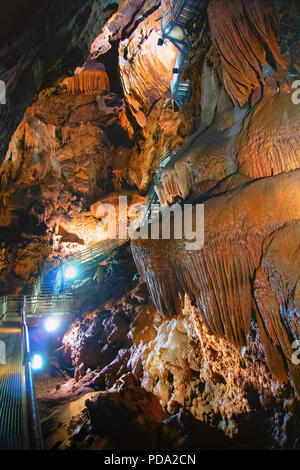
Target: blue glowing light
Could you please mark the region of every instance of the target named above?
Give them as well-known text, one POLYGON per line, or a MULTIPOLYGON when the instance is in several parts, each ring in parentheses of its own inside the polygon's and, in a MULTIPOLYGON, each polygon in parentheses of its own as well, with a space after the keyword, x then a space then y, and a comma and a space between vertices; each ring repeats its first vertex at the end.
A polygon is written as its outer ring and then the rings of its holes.
POLYGON ((77 273, 77 271, 74 266, 68 266, 64 271, 64 276, 68 279, 74 279, 76 277, 77 273))
POLYGON ((50 333, 57 330, 59 326, 59 321, 58 319, 54 317, 49 317, 45 322, 45 330, 50 333))
POLYGON ((39 370, 41 369, 43 365, 43 361, 41 356, 38 354, 34 354, 33 358, 32 359, 31 365, 33 370, 39 370))

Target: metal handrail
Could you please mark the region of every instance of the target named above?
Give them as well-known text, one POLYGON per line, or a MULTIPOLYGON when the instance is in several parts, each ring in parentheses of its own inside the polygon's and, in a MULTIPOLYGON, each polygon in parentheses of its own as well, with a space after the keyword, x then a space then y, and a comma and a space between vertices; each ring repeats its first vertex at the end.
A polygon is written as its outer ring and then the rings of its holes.
POLYGON ((7 311, 7 297, 5 296, 0 298, 0 321, 6 320, 5 319, 5 318, 7 311))
POLYGON ((21 325, 22 339, 23 361, 25 380, 26 404, 27 423, 28 427, 30 447, 33 450, 43 450, 43 440, 36 397, 33 381, 30 357, 30 350, 28 328, 26 322, 25 306, 26 302, 25 297, 23 299, 23 304, 21 308, 21 318, 22 320, 21 325))
POLYGON ((58 294, 40 294, 36 296, 32 296, 28 295, 20 297, 15 296, 8 296, 5 298, 7 302, 8 301, 22 301, 25 297, 26 301, 32 299, 39 299, 45 297, 45 298, 49 298, 60 299, 64 297, 72 297, 73 294, 68 292, 64 292, 66 293, 58 294))
POLYGON ((166 152, 164 152, 160 159, 160 162, 157 170, 155 173, 154 179, 151 184, 147 195, 148 203, 140 223, 141 228, 150 218, 152 214, 152 204, 158 205, 160 206, 159 200, 155 190, 156 179, 158 179, 159 170, 162 170, 164 167, 164 162, 165 160, 173 158, 176 154, 180 147, 179 146, 172 148, 168 148, 166 152))
POLYGON ((176 153, 180 148, 178 145, 177 147, 171 148, 168 149, 162 156, 160 160, 159 167, 159 168, 163 168, 164 166, 164 161, 170 158, 170 159, 174 157, 176 153))
MULTIPOLYGON (((103 240, 95 244, 89 248, 86 248, 86 249, 79 252, 81 254, 89 253, 92 250, 99 250, 99 248, 102 248, 102 251, 104 251, 109 248, 113 246, 116 244, 116 240, 114 239, 106 239, 108 240, 103 240), (103 248, 107 246, 108 248, 103 248)), ((71 256, 72 258, 72 255, 71 256)))
POLYGON ((175 80, 173 80, 172 95, 175 102, 180 106, 183 102, 188 101, 190 94, 189 80, 181 80, 181 73, 187 64, 185 59, 188 55, 191 48, 187 27, 189 23, 200 8, 204 6, 203 2, 196 0, 174 0, 171 4, 171 8, 165 13, 161 20, 162 32, 163 37, 171 41, 179 51, 179 54, 182 54, 182 59, 179 67, 175 67, 178 69, 175 80), (173 27, 177 27, 181 29, 183 36, 182 38, 177 38, 171 34, 173 27))
MULTIPOLYGON (((37 317, 44 316, 50 312, 45 310, 54 310, 54 314, 72 314, 71 303, 74 295, 70 292, 66 292, 59 294, 54 293, 50 294, 40 292, 42 283, 41 278, 38 280, 39 288, 35 289, 33 295, 28 295, 23 297, 11 296, 0 297, 0 320, 4 318, 6 313, 15 313, 19 312, 21 303, 25 298, 25 313, 30 317, 35 316, 37 317)), ((127 240, 113 239, 109 239, 100 242, 95 245, 69 257, 66 261, 66 263, 76 263, 84 265, 95 260, 101 256, 105 256, 107 252, 127 242, 127 240)), ((45 275, 45 270, 43 270, 43 275, 45 275)))
POLYGON ((72 313, 72 307, 73 293, 64 293, 62 294, 53 294, 47 295, 45 294, 37 296, 10 297, 0 298, 0 307, 1 309, 1 302, 6 301, 2 305, 6 305, 5 312, 7 317, 11 313, 16 313, 20 311, 21 305, 25 300, 25 304, 23 307, 25 310, 25 314, 29 317, 40 317, 48 315, 50 310, 54 310, 53 314, 62 314, 67 315, 72 313))
POLYGON ((78 262, 82 264, 102 255, 107 251, 116 248, 128 240, 113 239, 109 239, 100 242, 96 244, 91 247, 74 254, 67 257, 65 261, 67 264, 72 263, 78 262))

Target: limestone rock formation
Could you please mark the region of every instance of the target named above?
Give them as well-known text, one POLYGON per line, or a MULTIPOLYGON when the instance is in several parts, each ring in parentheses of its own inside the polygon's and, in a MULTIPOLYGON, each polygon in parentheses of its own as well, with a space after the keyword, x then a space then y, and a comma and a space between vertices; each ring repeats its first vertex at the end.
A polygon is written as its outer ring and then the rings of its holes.
POLYGON ((20 2, 16 5, 11 1, 11 6, 7 6, 6 13, 2 15, 0 57, 1 55, 0 75, 6 86, 7 105, 1 106, 0 113, 1 152, 0 161, 4 159, 11 136, 22 119, 25 110, 30 105, 35 94, 55 84, 70 74, 77 66, 81 66, 88 53, 90 43, 109 17, 114 13, 116 5, 108 0, 102 3, 92 0, 67 0, 51 2, 47 0, 42 4, 32 1, 26 3, 20 2))
MULTIPOLYGON (((73 351, 73 364, 81 364, 76 387, 80 390, 83 384, 102 390, 112 387, 118 377, 121 381, 125 374, 132 374, 143 389, 154 394, 159 400, 162 406, 169 414, 179 416, 186 410, 193 417, 222 431, 233 439, 232 443, 225 446, 247 448, 254 446, 261 448, 272 443, 274 447, 288 446, 293 438, 280 425, 285 420, 290 423, 290 427, 297 426, 297 401, 289 384, 281 384, 269 371, 260 333, 255 322, 251 322, 248 337, 247 347, 242 354, 225 339, 220 339, 211 334, 200 319, 197 310, 186 297, 183 310, 177 318, 165 319, 160 316, 149 299, 144 285, 140 284, 108 311, 99 312, 96 317, 84 321, 82 325, 73 325, 64 340, 66 355, 73 351), (93 325, 103 323, 106 331, 108 324, 115 325, 106 343, 105 353, 101 352, 103 333, 93 325), (108 357, 110 353, 116 354, 115 341, 127 337, 127 344, 122 344, 116 357, 108 357), (256 425, 249 435, 250 424, 249 419, 255 423, 259 419, 261 428, 259 434, 256 425), (120 314, 124 315, 125 311, 128 321, 119 329, 120 314), (86 353, 93 350, 97 365, 93 365, 86 353), (282 397, 274 407, 274 396, 282 397), (88 364, 91 370, 82 376, 82 371, 87 370, 88 364), (93 343, 93 348, 87 348, 88 341, 93 343)), ((195 446, 201 446, 202 439, 201 434, 194 436, 195 446)), ((218 437, 214 435, 213 448, 218 448, 218 437)), ((113 431, 107 431, 103 428, 100 433, 106 435, 113 431)), ((123 399, 116 394, 117 403, 123 399)), ((192 436, 187 432, 187 443, 192 436)))
MULTIPOLYGON (((252 285, 255 273, 260 264, 263 242, 275 232, 297 221, 300 215, 298 194, 299 170, 290 173, 253 182, 244 187, 208 200, 204 205, 205 217, 205 236, 204 247, 199 250, 190 250, 185 247, 186 240, 137 240, 133 242, 133 254, 140 273, 146 280, 153 300, 159 311, 169 317, 180 313, 183 307, 184 293, 188 294, 193 302, 197 304, 199 313, 202 320, 214 335, 224 337, 241 349, 246 344, 253 310, 252 285), (273 202, 277 200, 276 213, 272 210, 273 202), (164 256, 164 264, 161 263, 162 253, 168 253, 168 257, 164 256)), ((276 371, 279 379, 284 379, 282 358, 265 335, 265 347, 268 351, 270 369, 276 371)), ((259 298, 262 306, 270 300, 259 298)), ((288 363, 291 363, 291 355, 287 354, 288 363)), ((298 333, 294 330, 297 339, 298 333)), ((294 384, 297 389, 297 380, 294 384)))
MULTIPOLYGON (((58 377, 48 370, 36 378, 46 446, 52 449, 154 449, 299 449, 300 383, 299 353, 300 337, 300 224, 300 105, 294 104, 295 80, 299 80, 300 64, 299 9, 295 0, 206 0, 186 24, 187 48, 183 61, 177 66, 180 54, 164 25, 171 5, 168 0, 125 0, 119 4, 108 1, 64 0, 51 9, 48 1, 7 38, 0 48, 0 78, 7 82, 8 106, 0 109, 1 121, 0 295, 31 293, 43 268, 60 264, 71 254, 90 248, 111 233, 106 227, 107 203, 115 208, 117 231, 125 197, 129 208, 155 201, 162 213, 156 219, 150 209, 133 240, 88 267, 81 278, 66 286, 73 294, 72 320, 61 334, 60 347, 49 353, 58 377), (178 73, 186 85, 176 91, 186 96, 181 106, 169 84, 178 73), (187 207, 198 246, 192 245, 184 219, 187 207), (204 240, 198 218, 201 203, 204 207, 204 240), (170 211, 170 236, 165 236, 165 218, 170 211)), ((125 222, 129 224, 135 216, 127 213, 125 222)), ((172 0, 174 22, 177 3, 172 0)))

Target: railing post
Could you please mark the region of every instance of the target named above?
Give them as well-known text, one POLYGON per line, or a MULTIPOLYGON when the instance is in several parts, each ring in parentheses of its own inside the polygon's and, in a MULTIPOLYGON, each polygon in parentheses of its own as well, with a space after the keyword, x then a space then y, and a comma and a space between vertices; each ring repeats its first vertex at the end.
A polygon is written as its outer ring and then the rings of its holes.
POLYGON ((7 296, 5 296, 1 298, 1 311, 0 320, 5 321, 7 314, 7 296))
POLYGON ((40 424, 38 410, 33 382, 32 372, 30 358, 30 353, 29 336, 26 321, 26 298, 24 295, 21 310, 21 328, 22 334, 23 356, 23 362, 25 374, 25 386, 27 410, 28 426, 30 445, 31 449, 36 450, 43 450, 43 441, 40 424))
POLYGON ((0 300, 0 321, 2 321, 4 316, 4 300, 3 296, 0 300))

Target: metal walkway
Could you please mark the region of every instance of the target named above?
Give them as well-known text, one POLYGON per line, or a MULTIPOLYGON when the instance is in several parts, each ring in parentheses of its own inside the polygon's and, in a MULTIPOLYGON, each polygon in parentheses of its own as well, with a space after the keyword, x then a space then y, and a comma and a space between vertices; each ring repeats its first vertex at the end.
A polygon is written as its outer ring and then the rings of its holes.
POLYGON ((114 249, 127 242, 127 240, 113 239, 115 240, 106 240, 98 243, 89 248, 78 253, 67 257, 62 266, 53 268, 42 272, 37 282, 33 295, 20 297, 6 296, 0 298, 0 320, 6 321, 8 317, 16 321, 20 318, 20 309, 23 307, 27 319, 32 318, 37 318, 49 315, 53 316, 58 315, 63 316, 72 315, 73 299, 73 292, 65 292, 66 287, 71 287, 70 283, 65 282, 62 288, 63 278, 63 269, 69 265, 75 265, 79 267, 82 274, 96 266, 100 262, 106 259, 114 249))
POLYGON ((171 83, 171 90, 173 98, 177 105, 180 106, 190 99, 190 85, 188 80, 182 80, 182 72, 188 64, 188 55, 191 48, 189 40, 189 28, 192 22, 197 16, 205 5, 203 1, 195 0, 171 0, 171 7, 163 17, 161 22, 163 39, 168 39, 177 47, 178 53, 175 67, 173 70, 173 77, 171 83))
POLYGON ((74 254, 66 257, 64 264, 77 264, 88 268, 91 264, 94 265, 105 259, 110 253, 112 251, 127 242, 127 240, 121 239, 107 239, 95 244, 91 247, 74 254))
POLYGON ((0 340, 5 344, 6 354, 6 364, 0 365, 0 449, 24 449, 29 447, 26 441, 25 424, 26 419, 25 414, 23 398, 25 394, 24 387, 24 376, 22 356, 21 331, 21 326, 16 327, 0 327, 0 340))
MULTIPOLYGON (((113 250, 128 242, 128 240, 121 239, 106 239, 86 249, 72 255, 67 256, 63 261, 62 265, 57 270, 57 276, 55 286, 55 293, 61 292, 65 292, 66 289, 71 289, 73 281, 68 281, 64 279, 64 270, 70 266, 78 268, 79 276, 75 279, 79 279, 85 276, 85 273, 96 267, 101 262, 105 260, 109 257, 113 250), (60 282, 57 282, 58 278, 60 282)), ((41 290, 39 294, 42 293, 46 294, 44 279, 41 283, 41 290)), ((64 299, 64 305, 68 299, 64 299)), ((70 293, 66 293, 66 295, 70 295, 70 293)))
POLYGON ((51 316, 60 315, 70 315, 72 312, 73 297, 72 293, 64 293, 60 294, 41 294, 34 296, 14 297, 10 296, 2 297, 0 300, 0 320, 5 321, 18 321, 20 314, 20 309, 24 301, 24 310, 27 319, 32 318, 36 318, 46 316, 51 312, 51 316))
POLYGON ((0 450, 39 450, 43 448, 42 438, 35 396, 32 377, 30 359, 28 333, 26 323, 24 309, 18 320, 14 317, 7 317, 7 321, 0 324, 0 345, 1 349, 0 364, 0 450))
MULTIPOLYGON (((28 332, 26 319, 42 317, 51 314, 51 316, 72 314, 73 298, 72 292, 57 293, 58 287, 57 278, 60 272, 59 267, 45 272, 39 277, 34 294, 30 296, 18 297, 6 296, 0 298, 0 450, 20 450, 43 449, 42 440, 31 370, 28 332)), ((77 254, 68 257, 67 263, 80 265, 82 269, 89 269, 108 256, 110 252, 128 240, 107 240, 77 254)))
POLYGON ((160 177, 160 172, 172 159, 176 154, 180 147, 173 147, 175 148, 170 148, 161 156, 159 166, 154 174, 153 179, 149 187, 147 195, 146 209, 141 221, 139 224, 140 227, 147 223, 151 223, 158 215, 161 209, 161 207, 158 196, 156 192, 155 187, 160 177))

